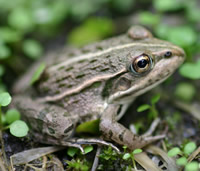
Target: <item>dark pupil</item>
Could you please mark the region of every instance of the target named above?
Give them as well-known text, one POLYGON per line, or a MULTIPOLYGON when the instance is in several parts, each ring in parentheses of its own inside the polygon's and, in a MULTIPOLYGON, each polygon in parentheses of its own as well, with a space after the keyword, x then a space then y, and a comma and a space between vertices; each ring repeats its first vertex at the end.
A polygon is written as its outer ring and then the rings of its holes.
POLYGON ((147 60, 143 59, 142 58, 139 62, 138 60, 137 66, 140 68, 145 68, 148 63, 147 60))

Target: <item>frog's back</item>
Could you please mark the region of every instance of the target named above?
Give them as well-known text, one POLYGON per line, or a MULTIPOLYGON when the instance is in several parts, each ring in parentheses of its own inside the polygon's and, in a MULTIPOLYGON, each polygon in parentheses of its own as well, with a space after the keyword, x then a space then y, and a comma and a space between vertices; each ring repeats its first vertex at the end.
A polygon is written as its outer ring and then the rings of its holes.
MULTIPOLYGON (((51 50, 43 57, 38 61, 32 65, 29 69, 15 84, 13 88, 13 92, 16 94, 25 92, 30 86, 31 79, 35 72, 39 67, 41 63, 45 63, 46 67, 45 70, 54 66, 58 65, 62 63, 79 57, 85 55, 104 51, 109 48, 124 44, 126 44, 132 42, 132 39, 131 39, 125 35, 121 35, 116 37, 115 37, 105 40, 87 45, 81 48, 68 47, 64 47, 56 50, 51 50)), ((55 72, 51 74, 55 76, 55 72)), ((59 69, 58 72, 60 72, 59 69)))

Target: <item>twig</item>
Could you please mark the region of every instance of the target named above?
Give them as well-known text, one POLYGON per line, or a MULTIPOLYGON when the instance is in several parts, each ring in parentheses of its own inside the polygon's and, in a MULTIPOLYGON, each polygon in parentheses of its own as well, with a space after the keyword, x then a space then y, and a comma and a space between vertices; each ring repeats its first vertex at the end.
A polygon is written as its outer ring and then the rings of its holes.
POLYGON ((199 147, 189 156, 188 161, 189 162, 191 162, 200 152, 200 147, 199 147))
POLYGON ((6 169, 3 162, 1 156, 0 159, 0 170, 2 171, 6 171, 6 169))
POLYGON ((97 167, 98 167, 99 157, 101 151, 101 147, 99 146, 98 145, 97 151, 95 157, 95 161, 94 159, 93 165, 91 171, 96 171, 97 167))
POLYGON ((2 151, 3 156, 7 170, 8 168, 8 163, 5 151, 4 148, 5 150, 4 145, 4 143, 2 133, 3 133, 1 129, 0 130, 0 139, 2 151))

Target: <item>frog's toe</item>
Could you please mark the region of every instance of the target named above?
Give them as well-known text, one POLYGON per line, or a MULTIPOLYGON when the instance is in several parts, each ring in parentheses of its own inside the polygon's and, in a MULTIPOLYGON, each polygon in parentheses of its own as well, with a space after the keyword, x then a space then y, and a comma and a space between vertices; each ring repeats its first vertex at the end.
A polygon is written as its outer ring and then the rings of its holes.
POLYGON ((143 134, 142 137, 146 137, 151 136, 159 124, 160 122, 160 118, 156 118, 151 124, 149 128, 146 133, 143 134))
POLYGON ((163 135, 151 136, 147 136, 143 137, 145 141, 149 142, 153 142, 164 138, 166 137, 166 134, 161 134, 163 135))

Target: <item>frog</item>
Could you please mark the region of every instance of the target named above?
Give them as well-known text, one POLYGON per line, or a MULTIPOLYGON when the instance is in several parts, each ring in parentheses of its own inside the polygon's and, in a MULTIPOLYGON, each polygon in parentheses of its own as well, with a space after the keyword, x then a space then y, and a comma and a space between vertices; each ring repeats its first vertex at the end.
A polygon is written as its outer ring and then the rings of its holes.
POLYGON ((87 45, 81 48, 64 47, 49 53, 31 67, 16 83, 13 88, 14 95, 13 98, 13 104, 21 113, 23 119, 27 122, 31 129, 35 140, 42 143, 56 145, 77 147, 81 149, 81 145, 91 143, 110 145, 114 143, 127 146, 131 150, 143 147, 155 141, 165 137, 165 135, 147 136, 141 136, 137 135, 118 122, 135 99, 158 85, 168 78, 183 63, 185 56, 184 50, 180 47, 169 42, 155 38, 150 31, 142 26, 135 25, 130 27, 126 33, 87 45), (99 120, 99 129, 103 138, 74 138, 76 127, 80 124, 95 120, 99 120), (31 79, 37 69, 41 63, 45 63, 45 68, 35 83, 31 85, 31 79))

